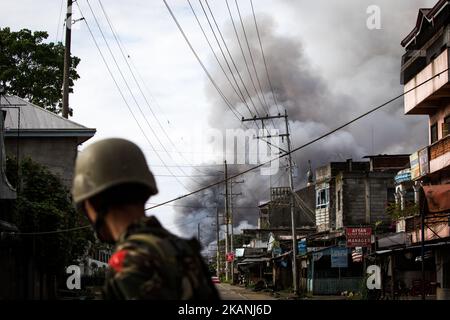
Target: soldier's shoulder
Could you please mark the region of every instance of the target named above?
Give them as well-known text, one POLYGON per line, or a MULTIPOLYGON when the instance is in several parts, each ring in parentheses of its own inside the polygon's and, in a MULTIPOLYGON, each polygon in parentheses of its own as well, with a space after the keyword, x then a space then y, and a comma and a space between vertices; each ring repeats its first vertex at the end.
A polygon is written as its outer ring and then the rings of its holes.
POLYGON ((171 255, 176 254, 176 251, 191 251, 192 249, 195 251, 200 251, 200 244, 194 240, 189 240, 183 239, 173 234, 162 226, 155 217, 149 217, 141 220, 136 224, 130 228, 126 236, 120 245, 122 247, 136 247, 145 246, 152 250, 155 250, 166 255, 171 255))

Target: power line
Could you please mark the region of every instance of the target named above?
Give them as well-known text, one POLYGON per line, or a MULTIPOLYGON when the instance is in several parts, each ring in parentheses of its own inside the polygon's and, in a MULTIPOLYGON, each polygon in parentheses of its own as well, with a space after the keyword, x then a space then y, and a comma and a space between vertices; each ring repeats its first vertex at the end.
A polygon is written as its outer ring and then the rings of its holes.
MULTIPOLYGON (((160 128, 168 140, 184 160, 187 161, 181 153, 177 149, 175 144, 170 137, 167 132, 162 125, 161 122, 155 113, 142 89, 140 84, 135 75, 128 61, 127 56, 130 57, 127 53, 126 55, 124 51, 123 45, 120 40, 104 7, 101 0, 97 0, 105 17, 119 49, 124 60, 131 74, 133 79, 137 86, 145 102, 154 118, 157 122, 160 128)), ((180 168, 181 171, 186 175, 188 174, 180 168)), ((165 152, 168 153, 166 149, 164 148, 165 152)), ((193 180, 195 182, 200 185, 197 181, 193 180)), ((171 156, 171 158, 175 163, 175 161, 171 156)))
MULTIPOLYGON (((163 206, 176 207, 186 208, 199 209, 215 209, 218 207, 214 206, 197 206, 183 205, 171 204, 167 204, 163 206)), ((235 206, 232 208, 239 209, 257 209, 260 207, 256 206, 235 206)), ((157 203, 148 202, 148 204, 152 205, 156 205, 157 203)))
MULTIPOLYGON (((205 73, 212 84, 234 116, 240 121, 244 117, 237 109, 235 110, 230 102, 219 87, 202 61, 196 51, 173 12, 166 0, 163 1, 168 11, 187 44, 205 73)), ((287 152, 279 147, 274 145, 268 141, 264 139, 259 139, 269 145, 283 152, 287 152)), ((246 129, 250 129, 247 126, 243 125, 246 129)))
POLYGON ((262 43, 256 18, 256 17, 253 4, 253 0, 250 0, 254 21, 258 39, 263 60, 268 82, 274 101, 275 104, 277 108, 278 113, 280 113, 279 105, 278 104, 269 75, 268 68, 266 60, 262 43))
MULTIPOLYGON (((237 73, 239 79, 244 89, 248 96, 257 116, 259 117, 259 114, 255 104, 249 91, 240 73, 223 36, 212 11, 207 1, 205 1, 215 26, 226 50, 233 66, 237 73)), ((239 89, 239 87, 233 71, 230 66, 227 59, 217 38, 213 27, 210 21, 206 11, 201 1, 202 0, 198 0, 201 6, 204 14, 207 20, 211 30, 213 33, 222 54, 224 59, 235 82, 239 89)), ((242 93, 240 89, 243 98, 246 99, 242 93)), ((253 115, 249 109, 249 111, 251 116, 253 115)))
MULTIPOLYGON (((153 99, 155 105, 158 109, 158 112, 164 116, 164 113, 156 98, 151 92, 144 81, 142 76, 139 71, 136 67, 130 55, 128 54, 129 60, 130 58, 130 63, 133 68, 141 81, 145 89, 149 95, 151 99, 153 99)), ((204 173, 198 169, 194 166, 181 155, 184 153, 188 153, 184 151, 182 152, 178 151, 178 152, 186 162, 192 168, 196 171, 200 173, 204 173)), ((168 127, 174 128, 171 123, 167 117, 164 117, 167 123, 168 127)), ((176 149, 175 144, 172 140, 172 143, 176 149)), ((120 37, 119 40, 120 42, 120 37)))
MULTIPOLYGON (((256 93, 257 91, 256 86, 254 82, 253 77, 250 71, 249 64, 248 66, 247 58, 244 52, 243 48, 237 29, 230 6, 229 5, 228 0, 226 0, 226 4, 227 8, 233 28, 241 53, 243 57, 245 66, 248 73, 253 86, 255 90, 256 93)), ((265 109, 268 115, 270 112, 267 103, 264 96, 264 94, 262 91, 263 98, 266 104, 265 109)), ((271 120, 272 124, 274 128, 276 127, 273 119, 271 120)), ((261 100, 258 94, 258 97, 261 103, 262 104, 261 100)))
POLYGON ((146 210, 150 210, 166 204, 174 202, 190 196, 221 184, 262 167, 272 162, 283 158, 289 155, 307 147, 337 132, 359 120, 380 109, 388 105, 411 92, 424 85, 444 73, 449 71, 449 67, 445 70, 440 72, 432 77, 412 88, 376 107, 347 122, 328 132, 298 147, 293 149, 289 152, 281 155, 277 157, 255 166, 241 172, 228 177, 228 178, 216 182, 192 192, 164 202, 146 209, 146 210))
MULTIPOLYGON (((254 82, 253 77, 250 71, 249 65, 245 54, 243 48, 237 29, 230 6, 228 2, 228 0, 225 0, 227 8, 232 24, 237 41, 246 66, 246 68, 256 92, 257 92, 256 86, 254 82)), ((270 113, 268 105, 263 91, 261 87, 261 85, 259 85, 262 97, 263 96, 264 101, 267 114, 269 114, 270 113)), ((255 74, 257 75, 256 71, 256 67, 255 70, 255 74)), ((262 100, 259 97, 260 101, 262 100)), ((273 124, 273 119, 272 122, 273 124)))
MULTIPOLYGON (((239 18, 242 28, 244 36, 248 49, 250 57, 257 81, 261 92, 263 96, 264 101, 267 107, 267 102, 265 98, 264 92, 263 92, 261 84, 256 67, 251 49, 249 43, 246 31, 245 30, 244 24, 243 21, 239 7, 237 0, 235 0, 236 7, 238 12, 239 18)), ((269 113, 270 113, 269 109, 268 112, 269 113)))
MULTIPOLYGON (((110 67, 105 58, 93 34, 89 24, 86 18, 84 20, 85 22, 92 39, 110 75, 121 97, 135 121, 141 131, 146 138, 146 136, 145 132, 142 128, 142 127, 133 112, 125 97, 112 72, 110 67)), ((80 13, 84 18, 84 15, 78 3, 79 2, 75 2, 79 9, 80 13)))
MULTIPOLYGON (((178 165, 176 166, 182 167, 202 168, 221 167, 222 169, 223 165, 219 164, 203 164, 195 165, 187 164, 185 165, 178 165)), ((150 167, 165 167, 165 166, 153 164, 149 164, 150 167)), ((237 167, 237 165, 244 166, 248 166, 248 164, 236 164, 237 167)), ((175 166, 169 165, 166 167, 175 167, 175 166)))
MULTIPOLYGON (((165 146, 161 141, 151 125, 148 120, 141 108, 123 73, 113 53, 105 36, 98 20, 90 4, 89 0, 85 0, 88 5, 91 13, 101 34, 102 38, 103 38, 113 60, 132 98, 139 110, 144 120, 145 121, 155 137, 164 150, 166 150, 165 146)), ((182 181, 177 178, 176 179, 185 189, 189 191, 182 181)), ((156 150, 149 140, 150 145, 156 154, 156 150)), ((157 154, 162 163, 165 164, 161 157, 157 154)), ((169 153, 167 153, 172 160, 173 160, 169 153)), ((168 170, 172 175, 173 173, 169 169, 168 170)), ((127 63, 126 59, 125 60, 127 63)))
MULTIPOLYGON (((220 61, 202 25, 190 1, 191 0, 187 0, 192 12, 203 35, 220 68, 225 76, 231 87, 238 97, 247 108, 251 115, 251 112, 248 104, 240 88, 237 84, 236 78, 235 80, 234 78, 237 88, 233 84, 228 74, 220 61), (238 91, 239 89, 240 93, 238 91)), ((226 63, 227 63, 227 61, 221 48, 219 44, 219 48, 221 51, 226 63)), ((214 32, 213 33, 214 37, 218 44, 218 40, 214 32)), ((211 25, 207 16, 206 16, 209 24, 211 28, 211 25)), ((233 77, 233 73, 231 73, 232 75, 233 77)))
MULTIPOLYGON (((125 77, 112 51, 95 14, 90 4, 89 0, 85 0, 88 5, 91 13, 100 32, 103 39, 112 58, 115 65, 131 96, 139 110, 144 120, 148 126, 151 130, 153 134, 164 149, 166 148, 161 142, 157 134, 156 134, 142 110, 125 77)), ((145 132, 142 127, 133 113, 134 118, 152 149, 156 150, 145 132)), ((188 191, 190 191, 181 180, 177 178, 175 178, 179 184, 183 187, 188 191)), ((166 165, 165 161, 162 158, 155 150, 155 153, 163 165, 166 165)), ((76 2, 82 16, 84 17, 78 2, 76 2)), ((175 174, 168 167, 167 169, 170 174, 175 174)), ((90 32, 92 37, 95 38, 92 32, 90 32)), ((131 110, 131 106, 130 108, 127 102, 130 112, 131 110)), ((84 19, 84 20, 88 26, 86 19, 84 19)), ((124 95, 122 99, 125 99, 124 95)), ((106 60, 103 61, 106 63, 106 60)))
POLYGON ((52 231, 38 232, 2 232, 2 234, 19 235, 46 235, 62 233, 70 232, 84 229, 92 227, 90 225, 86 225, 86 226, 77 227, 68 229, 56 230, 52 231))
POLYGON ((213 85, 230 110, 239 121, 243 116, 238 110, 234 110, 231 104, 218 86, 217 84, 198 55, 184 31, 178 21, 166 0, 163 0, 163 1, 167 8, 172 18, 176 24, 179 30, 198 62, 213 85))
POLYGON ((222 176, 217 174, 215 175, 206 175, 208 174, 200 175, 175 175, 177 176, 169 175, 162 175, 154 174, 155 177, 173 177, 171 178, 178 177, 209 177, 213 177, 222 176))
POLYGON ((58 42, 59 34, 61 23, 62 14, 63 10, 63 6, 64 0, 60 0, 61 2, 60 8, 59 12, 60 11, 58 20, 57 29, 55 40, 55 44, 56 43, 58 42))
POLYGON ((207 216, 205 217, 197 218, 197 219, 190 221, 182 223, 175 224, 167 226, 165 226, 165 228, 169 228, 185 226, 193 223, 198 223, 198 222, 203 220, 208 217, 207 216))

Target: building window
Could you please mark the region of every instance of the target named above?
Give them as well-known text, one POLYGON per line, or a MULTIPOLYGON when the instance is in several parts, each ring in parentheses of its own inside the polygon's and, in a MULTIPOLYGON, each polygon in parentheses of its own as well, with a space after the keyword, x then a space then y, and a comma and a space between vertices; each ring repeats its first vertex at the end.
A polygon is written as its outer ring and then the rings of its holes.
POLYGON ((325 208, 328 206, 329 202, 329 190, 328 188, 326 189, 321 189, 316 191, 316 208, 321 209, 321 208, 325 208))
POLYGON ((337 194, 337 210, 340 211, 341 209, 341 190, 339 190, 337 194))
POLYGON ((444 122, 442 126, 442 138, 444 138, 448 135, 450 134, 450 115, 446 117, 445 116, 444 122))
POLYGON ((395 188, 387 188, 387 203, 388 205, 393 203, 397 203, 396 202, 395 196, 396 192, 395 188))
POLYGON ((438 141, 438 130, 436 122, 435 124, 430 127, 430 134, 431 140, 431 144, 436 143, 434 142, 438 141))

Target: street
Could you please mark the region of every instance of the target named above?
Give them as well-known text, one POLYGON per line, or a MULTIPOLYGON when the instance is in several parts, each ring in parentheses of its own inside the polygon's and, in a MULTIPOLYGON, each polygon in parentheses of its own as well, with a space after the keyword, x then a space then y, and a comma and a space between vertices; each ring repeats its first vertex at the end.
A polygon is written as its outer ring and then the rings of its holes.
POLYGON ((229 284, 222 283, 220 284, 216 284, 216 286, 219 291, 220 295, 223 300, 277 300, 272 297, 267 293, 257 292, 253 292, 247 289, 241 287, 233 286, 229 284))

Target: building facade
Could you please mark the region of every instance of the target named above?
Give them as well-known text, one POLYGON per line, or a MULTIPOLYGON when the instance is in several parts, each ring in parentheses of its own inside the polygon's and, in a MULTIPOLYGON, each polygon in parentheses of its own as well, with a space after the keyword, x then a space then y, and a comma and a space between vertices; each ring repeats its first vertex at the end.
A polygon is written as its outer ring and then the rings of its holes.
POLYGON ((72 184, 75 160, 78 152, 78 146, 93 137, 96 131, 95 129, 85 127, 79 124, 55 114, 31 103, 16 96, 2 96, 2 110, 6 112, 4 124, 4 141, 7 156, 22 159, 28 157, 48 168, 51 172, 58 176, 66 187, 70 188, 72 184))
POLYGON ((419 10, 415 27, 400 44, 406 49, 402 59, 401 82, 404 86, 404 115, 427 115, 429 131, 428 135, 429 143, 410 155, 410 166, 396 175, 396 233, 383 235, 378 239, 376 247, 377 262, 383 269, 383 282, 382 291, 393 298, 403 298, 450 299, 450 248, 449 244, 450 226, 449 216, 450 208, 450 149, 448 133, 450 118, 449 49, 450 45, 450 0, 441 0, 432 8, 419 10))
POLYGON ((6 156, 21 160, 27 157, 44 166, 51 172, 60 178, 62 183, 69 189, 72 183, 75 163, 79 145, 93 137, 96 129, 90 129, 57 115, 15 96, 0 95, 0 261, 0 283, 4 284, 0 288, 0 298, 12 299, 16 298, 41 299, 55 298, 57 294, 57 275, 54 271, 49 272, 37 267, 33 256, 24 253, 22 236, 12 234, 22 232, 17 227, 9 222, 12 213, 11 209, 16 193, 7 180, 5 172, 6 156))
POLYGON ((345 227, 364 225, 372 225, 380 222, 386 226, 390 225, 391 219, 386 212, 388 204, 395 201, 395 187, 394 178, 398 170, 408 165, 410 156, 402 155, 380 155, 367 157, 369 161, 357 162, 350 160, 343 162, 333 162, 316 170, 316 224, 318 232, 334 230, 341 230, 345 227))

